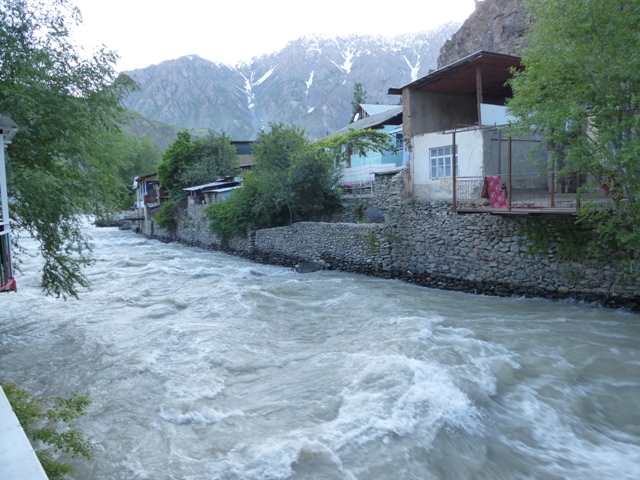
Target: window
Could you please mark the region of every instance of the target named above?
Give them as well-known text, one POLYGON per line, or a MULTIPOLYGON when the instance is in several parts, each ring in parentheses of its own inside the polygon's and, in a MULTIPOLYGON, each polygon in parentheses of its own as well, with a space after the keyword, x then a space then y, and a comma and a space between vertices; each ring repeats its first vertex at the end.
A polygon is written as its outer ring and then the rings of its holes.
MULTIPOLYGON (((447 146, 445 147, 431 148, 430 151, 431 177, 433 179, 452 177, 452 146, 447 146)), ((456 161, 456 176, 458 173, 459 169, 456 161)))

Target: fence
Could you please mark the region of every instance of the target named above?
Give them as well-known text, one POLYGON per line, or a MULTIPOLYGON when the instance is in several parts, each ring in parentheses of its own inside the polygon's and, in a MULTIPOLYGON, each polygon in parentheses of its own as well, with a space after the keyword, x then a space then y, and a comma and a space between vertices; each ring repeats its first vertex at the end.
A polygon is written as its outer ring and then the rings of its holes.
POLYGON ((558 174, 526 174, 456 177, 455 182, 455 201, 457 209, 488 209, 503 208, 556 209, 575 210, 579 209, 581 204, 593 203, 605 206, 612 203, 615 199, 610 190, 605 183, 586 176, 575 173, 562 175, 558 174), (499 208, 497 202, 490 200, 488 179, 496 179, 503 191, 496 194, 503 195, 504 201, 499 208))

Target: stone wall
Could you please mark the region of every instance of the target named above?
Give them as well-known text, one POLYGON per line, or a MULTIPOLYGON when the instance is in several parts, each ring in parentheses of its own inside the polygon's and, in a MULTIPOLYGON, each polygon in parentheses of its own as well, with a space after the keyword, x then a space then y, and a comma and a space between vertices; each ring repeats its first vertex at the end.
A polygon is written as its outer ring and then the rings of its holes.
MULTIPOLYGON (((403 182, 402 174, 383 179, 387 186, 367 198, 374 206, 385 204, 385 222, 380 224, 305 222, 248 233, 246 238, 222 242, 211 235, 201 205, 191 205, 180 217, 176 239, 186 244, 223 251, 262 262, 291 266, 307 262, 324 267, 390 278, 397 278, 429 287, 496 295, 518 295, 559 299, 568 298, 640 311, 640 255, 633 261, 621 261, 613 256, 585 259, 577 247, 569 257, 562 248, 568 240, 562 237, 573 217, 537 217, 482 214, 464 215, 451 213, 451 204, 444 202, 421 203, 399 198, 403 182)), ((343 219, 348 216, 354 205, 344 208, 343 219)))
POLYGON ((519 295, 552 298, 570 298, 587 301, 596 301, 613 306, 624 306, 634 309, 640 309, 640 257, 631 265, 611 257, 585 259, 583 253, 576 249, 573 256, 561 253, 563 242, 563 226, 573 221, 573 217, 519 217, 484 214, 464 215, 451 213, 451 205, 443 202, 433 202, 426 204, 404 205, 388 217, 389 236, 393 239, 391 270, 395 276, 415 283, 449 289, 499 295, 519 295), (542 232, 546 242, 532 240, 534 232, 542 232))

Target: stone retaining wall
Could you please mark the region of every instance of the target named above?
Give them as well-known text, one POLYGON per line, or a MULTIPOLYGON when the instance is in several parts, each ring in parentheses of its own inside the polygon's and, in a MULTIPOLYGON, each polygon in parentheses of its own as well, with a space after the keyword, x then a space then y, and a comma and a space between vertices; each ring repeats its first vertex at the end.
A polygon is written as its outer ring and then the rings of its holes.
MULTIPOLYGON (((300 222, 288 226, 261 230, 248 234, 246 238, 222 242, 211 235, 201 205, 191 205, 180 217, 176 239, 186 244, 219 250, 263 262, 291 266, 304 262, 317 262, 330 268, 390 278, 397 278, 425 286, 477 293, 552 298, 569 298, 640 311, 640 256, 633 261, 622 262, 613 256, 586 260, 582 258, 567 259, 559 254, 562 238, 563 224, 574 221, 572 217, 515 217, 484 214, 463 215, 451 213, 451 206, 443 202, 418 203, 401 199, 402 177, 398 176, 386 179, 388 185, 383 196, 368 198, 372 205, 385 207, 386 217, 383 224, 300 222), (526 236, 532 229, 544 232, 549 244, 538 244, 526 236)), ((354 218, 354 203, 351 199, 339 219, 354 218)))

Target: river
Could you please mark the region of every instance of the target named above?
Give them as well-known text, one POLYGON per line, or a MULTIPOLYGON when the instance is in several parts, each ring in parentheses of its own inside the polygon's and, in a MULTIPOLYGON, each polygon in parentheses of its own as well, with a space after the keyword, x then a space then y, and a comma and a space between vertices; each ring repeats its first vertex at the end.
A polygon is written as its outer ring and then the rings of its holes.
POLYGON ((73 460, 75 479, 364 479, 640 479, 640 317, 635 314, 576 304, 514 298, 496 298, 427 289, 405 283, 331 271, 298 274, 289 269, 257 264, 224 254, 150 240, 124 230, 89 228, 96 262, 86 270, 93 288, 68 301, 46 297, 39 288, 38 259, 25 254, 17 292, 0 296, 0 381, 12 381, 44 397, 84 392, 91 398, 88 414, 76 424, 95 444, 93 461, 73 460))

